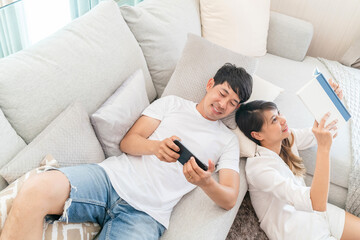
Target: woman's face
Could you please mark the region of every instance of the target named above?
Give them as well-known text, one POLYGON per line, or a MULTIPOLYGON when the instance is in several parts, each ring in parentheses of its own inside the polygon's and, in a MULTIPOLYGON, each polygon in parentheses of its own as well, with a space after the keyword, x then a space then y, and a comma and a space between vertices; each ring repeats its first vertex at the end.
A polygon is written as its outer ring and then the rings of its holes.
POLYGON ((289 132, 286 120, 286 118, 280 114, 280 112, 276 109, 272 109, 274 110, 265 110, 264 112, 264 116, 265 120, 261 130, 259 133, 252 132, 255 133, 257 137, 256 138, 261 141, 260 142, 264 141, 271 144, 281 143, 282 140, 289 137, 289 132))

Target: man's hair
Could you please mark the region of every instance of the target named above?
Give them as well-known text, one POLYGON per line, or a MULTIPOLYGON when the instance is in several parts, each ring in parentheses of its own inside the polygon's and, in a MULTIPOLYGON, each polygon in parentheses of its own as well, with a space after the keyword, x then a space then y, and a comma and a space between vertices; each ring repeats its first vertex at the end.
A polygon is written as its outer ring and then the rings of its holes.
POLYGON ((245 69, 241 67, 237 67, 233 64, 229 63, 225 63, 216 73, 214 77, 215 86, 219 84, 224 84, 222 83, 227 82, 232 89, 237 94, 240 99, 240 103, 242 103, 248 100, 252 92, 253 81, 251 75, 247 73, 245 69))

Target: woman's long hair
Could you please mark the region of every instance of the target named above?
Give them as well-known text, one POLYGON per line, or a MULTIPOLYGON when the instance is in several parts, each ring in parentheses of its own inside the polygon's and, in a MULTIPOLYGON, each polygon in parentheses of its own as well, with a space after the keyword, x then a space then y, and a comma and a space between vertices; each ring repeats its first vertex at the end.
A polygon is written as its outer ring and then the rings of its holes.
MULTIPOLYGON (((256 144, 261 145, 259 141, 251 136, 251 131, 260 132, 265 121, 264 112, 266 110, 278 110, 275 103, 260 100, 256 100, 248 103, 242 104, 236 113, 236 122, 241 131, 250 139, 256 143, 256 144)), ((295 176, 299 176, 303 177, 305 173, 305 168, 302 159, 294 154, 291 150, 291 148, 294 143, 294 137, 293 135, 291 144, 288 138, 283 140, 281 145, 280 156, 294 174, 295 176)))

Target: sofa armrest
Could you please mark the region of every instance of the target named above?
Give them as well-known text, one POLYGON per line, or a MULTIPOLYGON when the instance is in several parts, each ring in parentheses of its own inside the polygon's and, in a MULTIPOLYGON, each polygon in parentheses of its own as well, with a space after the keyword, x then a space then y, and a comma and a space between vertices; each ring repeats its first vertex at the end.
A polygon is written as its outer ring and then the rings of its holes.
POLYGON ((313 33, 313 27, 311 23, 292 17, 272 11, 270 17, 269 30, 268 34, 267 47, 267 52, 278 56, 298 61, 302 61, 306 54, 312 39, 313 33))

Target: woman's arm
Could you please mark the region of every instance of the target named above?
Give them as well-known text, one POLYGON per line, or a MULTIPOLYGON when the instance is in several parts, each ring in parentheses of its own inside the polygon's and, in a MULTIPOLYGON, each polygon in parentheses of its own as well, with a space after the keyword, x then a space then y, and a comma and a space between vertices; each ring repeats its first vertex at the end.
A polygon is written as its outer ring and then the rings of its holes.
MULTIPOLYGON (((336 120, 325 126, 327 120, 331 114, 327 113, 318 124, 315 120, 315 122, 312 130, 317 140, 318 144, 316 164, 312 183, 310 193, 313 209, 317 211, 326 211, 329 187, 330 165, 330 150, 332 142, 333 137, 330 130, 335 130, 338 128, 336 126, 337 120, 336 120)), ((333 136, 336 137, 336 135, 333 136)))
MULTIPOLYGON (((316 164, 314 173, 314 177, 312 182, 310 195, 314 210, 321 211, 326 211, 329 187, 330 177, 330 150, 332 142, 332 138, 336 138, 337 132, 333 137, 329 130, 337 130, 336 123, 338 123, 334 121, 329 124, 325 126, 326 121, 330 114, 326 114, 319 123, 315 122, 312 130, 317 140, 318 144, 316 164)), ((343 96, 342 90, 338 84, 329 79, 329 83, 337 95, 341 100, 343 96)))

